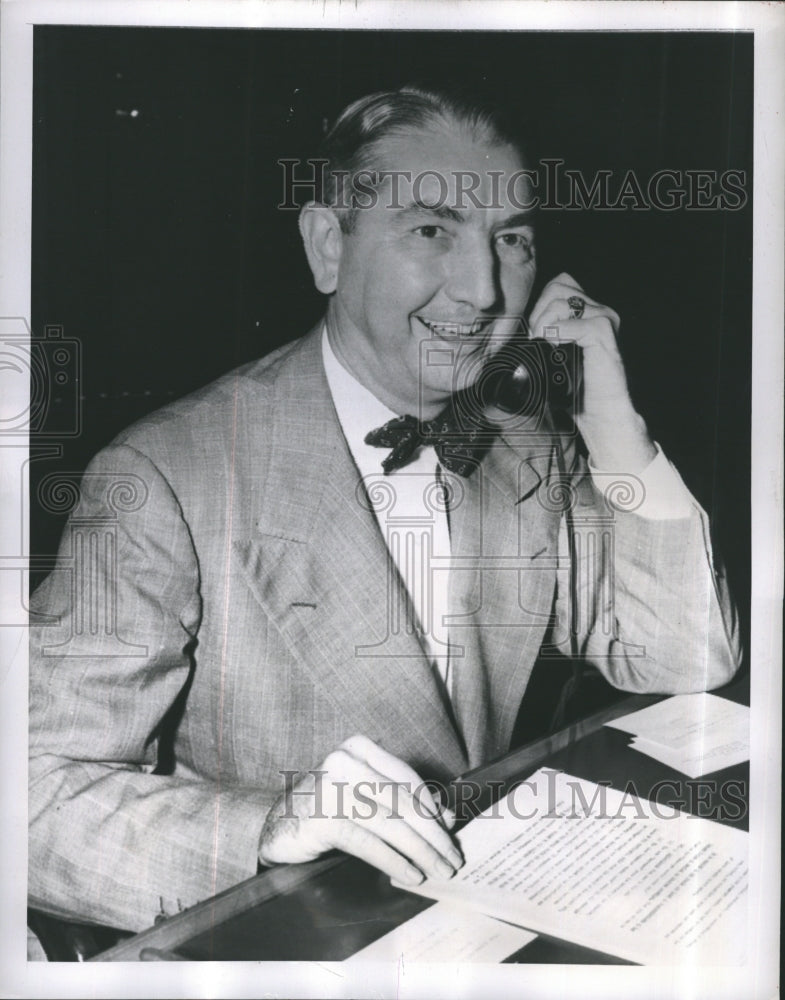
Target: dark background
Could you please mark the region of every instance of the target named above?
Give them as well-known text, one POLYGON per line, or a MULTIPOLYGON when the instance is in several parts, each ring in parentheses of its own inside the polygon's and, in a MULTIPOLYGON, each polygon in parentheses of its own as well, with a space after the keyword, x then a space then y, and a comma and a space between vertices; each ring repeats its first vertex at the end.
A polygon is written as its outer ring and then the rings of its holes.
POLYGON ((40 480, 56 472, 79 473, 94 452, 134 419, 305 332, 323 311, 299 244, 295 212, 278 210, 283 195, 279 158, 313 156, 323 126, 349 101, 365 93, 415 80, 455 81, 504 96, 512 116, 520 120, 536 157, 558 157, 590 179, 597 169, 611 169, 617 185, 628 168, 645 180, 658 169, 744 170, 749 201, 742 211, 547 211, 540 220, 538 288, 562 269, 574 275, 594 298, 612 305, 622 316, 621 341, 634 398, 657 439, 711 515, 747 627, 749 597, 753 35, 700 33, 365 32, 61 27, 35 27, 32 320, 35 338, 53 323, 81 345, 81 381, 50 395, 44 430, 53 436, 70 422, 72 388, 82 401, 79 433, 61 439, 62 454, 31 461, 31 556, 53 554, 64 518, 36 500, 40 480))

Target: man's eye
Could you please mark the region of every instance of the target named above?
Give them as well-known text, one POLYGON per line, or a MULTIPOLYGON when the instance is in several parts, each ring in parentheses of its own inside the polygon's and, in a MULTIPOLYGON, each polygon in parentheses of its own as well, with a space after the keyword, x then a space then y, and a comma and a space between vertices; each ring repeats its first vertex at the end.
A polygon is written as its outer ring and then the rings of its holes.
POLYGON ((513 254, 517 257, 523 260, 531 260, 534 255, 534 248, 532 242, 527 236, 517 233, 502 233, 497 238, 497 244, 505 254, 513 254))
POLYGON ((521 234, 513 233, 504 233, 497 237, 498 241, 504 246, 509 247, 515 247, 530 246, 529 239, 521 234))
POLYGON ((434 239, 441 235, 444 231, 439 225, 424 225, 416 228, 415 232, 426 239, 434 239))

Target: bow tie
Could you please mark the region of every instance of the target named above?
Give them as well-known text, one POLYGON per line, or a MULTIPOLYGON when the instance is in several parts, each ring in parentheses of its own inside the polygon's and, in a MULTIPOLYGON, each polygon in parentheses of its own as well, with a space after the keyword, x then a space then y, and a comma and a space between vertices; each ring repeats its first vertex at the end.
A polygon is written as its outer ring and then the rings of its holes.
POLYGON ((382 460, 382 468, 385 474, 405 466, 412 461, 419 447, 423 445, 434 447, 440 463, 448 471, 464 477, 468 477, 488 450, 498 430, 493 424, 470 413, 463 413, 452 401, 438 416, 429 421, 422 421, 410 415, 395 418, 368 433, 365 438, 365 443, 377 447, 392 448, 390 454, 382 460))

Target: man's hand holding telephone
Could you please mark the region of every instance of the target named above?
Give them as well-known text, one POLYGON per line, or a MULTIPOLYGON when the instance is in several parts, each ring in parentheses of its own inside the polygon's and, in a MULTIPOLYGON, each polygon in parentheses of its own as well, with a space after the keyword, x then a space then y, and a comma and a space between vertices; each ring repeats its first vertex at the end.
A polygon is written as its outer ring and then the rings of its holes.
POLYGON ((656 449, 648 435, 644 422, 634 409, 629 393, 623 364, 616 341, 620 320, 615 310, 591 300, 569 274, 562 273, 547 284, 532 310, 528 323, 521 319, 502 319, 495 324, 498 335, 500 324, 509 324, 515 329, 511 337, 493 358, 483 382, 483 398, 505 412, 527 416, 540 404, 544 393, 551 408, 568 410, 583 438, 595 468, 615 472, 637 474, 655 458, 656 449))

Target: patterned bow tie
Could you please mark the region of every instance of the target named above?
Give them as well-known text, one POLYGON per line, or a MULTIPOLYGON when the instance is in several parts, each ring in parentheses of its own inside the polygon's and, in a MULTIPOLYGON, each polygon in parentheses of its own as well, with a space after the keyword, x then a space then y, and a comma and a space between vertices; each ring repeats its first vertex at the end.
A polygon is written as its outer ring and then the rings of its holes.
POLYGON ((464 477, 468 477, 487 452, 498 429, 491 423, 469 413, 463 413, 452 401, 443 412, 430 421, 421 421, 410 415, 395 418, 366 434, 365 443, 377 447, 392 448, 391 452, 381 463, 385 475, 405 466, 412 461, 419 447, 423 445, 434 447, 440 463, 448 471, 464 477))

